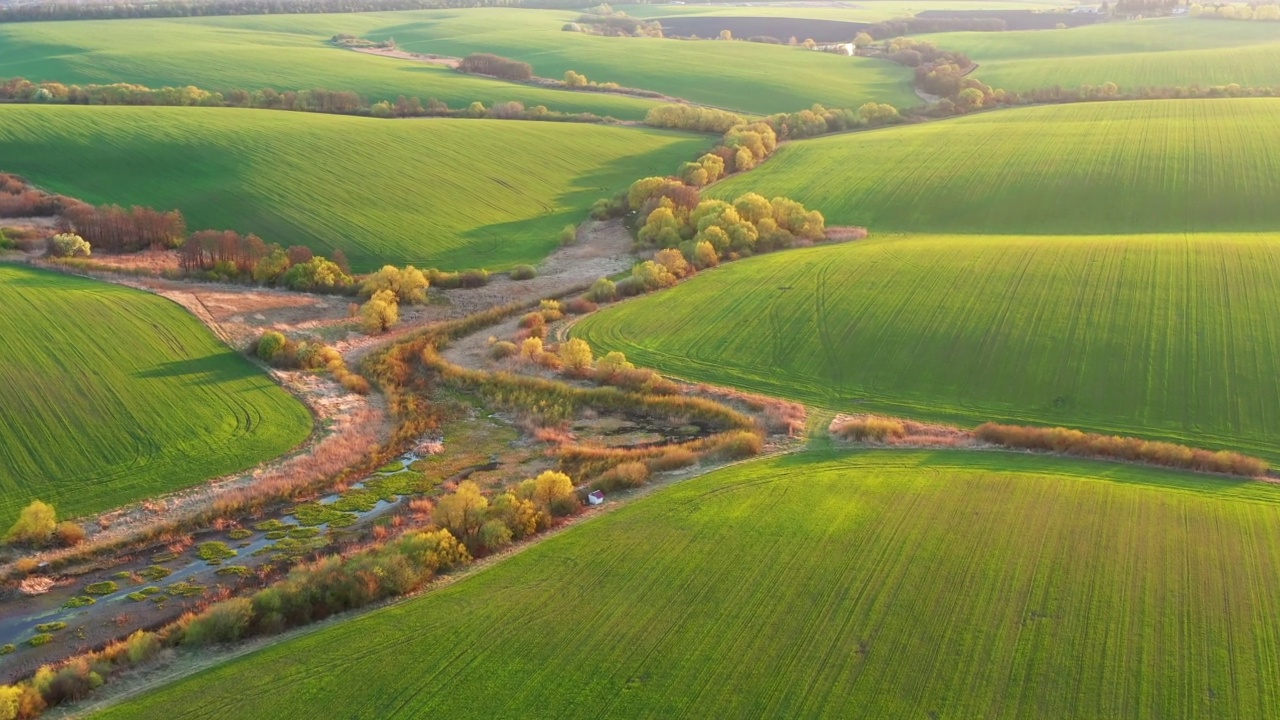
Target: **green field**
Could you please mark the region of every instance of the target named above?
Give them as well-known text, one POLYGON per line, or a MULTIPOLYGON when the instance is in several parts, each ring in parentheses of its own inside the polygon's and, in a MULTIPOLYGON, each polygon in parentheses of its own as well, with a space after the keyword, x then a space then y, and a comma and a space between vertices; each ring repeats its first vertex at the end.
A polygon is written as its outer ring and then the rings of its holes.
POLYGON ((963 51, 980 65, 973 76, 994 87, 1019 91, 1056 86, 1073 87, 1113 82, 1124 88, 1239 84, 1243 86, 1280 86, 1280 22, 1240 22, 1175 18, 1109 23, 1058 31, 1032 31, 993 33, 949 33, 924 36, 946 49, 963 51))
POLYGON ((191 485, 214 476, 234 472, 287 452, 308 437, 311 421, 308 410, 251 363, 216 340, 206 328, 177 305, 152 295, 114 285, 0 264, 0 333, 6 350, 0 354, 0 457, 0 527, 8 528, 22 506, 34 498, 52 502, 65 517, 101 511, 191 485))
POLYGON ((467 718, 687 717, 1154 718, 1270 717, 1280 712, 1280 636, 1274 620, 1280 612, 1280 488, 1112 465, 1010 455, 884 451, 864 454, 806 454, 747 464, 672 486, 420 598, 268 647, 107 711, 100 717, 163 720, 254 717, 467 718))
POLYGON ((1280 222, 1280 146, 1269 139, 1280 133, 1280 99, 1218 99, 1118 102, 1019 108, 912 126, 834 136, 787 144, 761 168, 714 186, 709 194, 727 199, 747 191, 790 196, 824 212, 829 224, 857 224, 875 231, 956 233, 1071 234, 1278 230, 1280 222))
POLYGON ((1274 383, 1280 372, 1280 326, 1274 322, 1274 309, 1280 306, 1280 235, 1066 237, 906 236, 761 256, 703 274, 677 288, 627 302, 582 319, 573 330, 600 350, 620 350, 636 363, 695 380, 737 386, 841 411, 870 410, 973 424, 993 419, 1056 424, 1176 440, 1198 446, 1234 447, 1280 459, 1280 397, 1274 383))
POLYGON ((75 82, 131 81, 149 85, 195 85, 212 89, 242 87, 351 89, 376 98, 393 98, 400 93, 442 99, 455 108, 477 99, 490 102, 516 99, 561 110, 588 111, 638 120, 654 102, 616 95, 555 91, 467 76, 433 65, 370 56, 331 47, 324 41, 338 32, 380 39, 394 37, 402 50, 449 55, 490 52, 528 61, 540 76, 559 78, 571 68, 595 80, 654 90, 694 101, 760 113, 795 111, 819 102, 834 107, 856 107, 870 100, 910 106, 918 103, 910 87, 910 70, 891 63, 753 43, 692 42, 639 38, 609 38, 562 32, 561 27, 579 13, 512 9, 472 9, 451 11, 85 22, 17 23, 0 26, 0 75, 75 82))
POLYGON ((284 245, 304 244, 323 252, 342 247, 357 270, 369 270, 388 262, 412 262, 422 267, 498 269, 519 262, 536 262, 555 248, 563 225, 582 221, 591 202, 626 188, 636 177, 668 172, 709 145, 707 138, 643 129, 542 122, 425 119, 393 120, 231 108, 158 108, 0 105, 0 168, 27 176, 38 185, 95 203, 141 204, 184 211, 191 229, 232 228, 284 245))
POLYGON ((398 15, 342 14, 76 22, 14 23, 0 25, 0 76, 74 83, 131 82, 153 87, 194 85, 210 90, 274 88, 281 91, 318 88, 355 91, 373 100, 394 100, 398 95, 417 96, 425 103, 431 96, 457 109, 479 99, 487 105, 512 100, 569 112, 592 112, 624 119, 641 119, 654 102, 625 96, 551 90, 461 74, 442 66, 371 56, 331 46, 326 41, 336 33, 359 34, 405 20, 398 15))

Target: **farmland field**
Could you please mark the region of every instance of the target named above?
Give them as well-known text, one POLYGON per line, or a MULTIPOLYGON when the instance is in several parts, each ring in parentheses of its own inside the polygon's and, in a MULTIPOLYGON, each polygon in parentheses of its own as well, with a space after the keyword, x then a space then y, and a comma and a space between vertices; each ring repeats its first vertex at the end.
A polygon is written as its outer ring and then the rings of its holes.
POLYGON ((476 100, 489 104, 514 100, 568 112, 592 112, 624 119, 641 119, 654 101, 616 95, 559 91, 461 74, 442 66, 366 55, 330 46, 326 41, 336 33, 358 34, 407 19, 399 15, 345 14, 337 15, 288 15, 271 17, 22 23, 0 24, 0 77, 21 77, 70 83, 135 83, 153 87, 194 85, 210 90, 273 88, 280 91, 318 88, 355 91, 373 100, 393 100, 399 95, 418 96, 424 104, 431 96, 459 109, 476 100))
POLYGON ((39 185, 95 203, 141 204, 183 210, 191 229, 224 228, 257 233, 269 242, 306 245, 323 252, 342 247, 357 270, 370 270, 387 261, 445 268, 501 267, 540 260, 557 245, 557 233, 565 224, 580 222, 594 199, 610 196, 640 176, 667 172, 708 145, 707 138, 634 128, 488 120, 385 120, 302 113, 222 108, 157 108, 11 105, 0 107, 0 156, 4 170, 23 174, 39 185))
POLYGON ((708 193, 726 199, 748 191, 792 197, 824 212, 829 223, 865 225, 874 231, 1069 234, 1229 231, 1280 230, 1280 148, 1267 139, 1280 132, 1280 99, 1219 99, 1115 102, 1010 109, 926 124, 828 137, 788 144, 758 169, 714 186, 708 193))
POLYGON ((922 36, 944 48, 966 52, 979 66, 973 76, 994 87, 1018 91, 1056 86, 1073 87, 1114 82, 1122 88, 1210 85, 1280 86, 1280 22, 1239 22, 1177 18, 1101 24, 1068 30, 991 33, 950 33, 922 36))
POLYGON ((695 380, 743 387, 837 410, 873 410, 973 424, 996 419, 1055 424, 1171 439, 1199 446, 1237 447, 1278 459, 1280 428, 1280 330, 1273 313, 1280 303, 1280 234, 1187 236, 1055 237, 907 236, 766 255, 703 274, 672 290, 629 301, 583 319, 573 330, 600 350, 620 350, 636 363, 695 380))
POLYGON ((68 81, 127 81, 145 84, 192 84, 211 89, 235 87, 293 89, 317 86, 392 98, 401 93, 441 99, 458 108, 475 99, 489 102, 516 99, 561 110, 583 110, 637 120, 654 101, 615 95, 547 90, 464 75, 436 66, 368 56, 324 44, 334 33, 350 33, 381 40, 392 36, 404 51, 450 55, 490 52, 529 62, 540 76, 559 78, 570 68, 598 81, 610 81, 749 112, 767 113, 798 110, 819 102, 835 107, 857 106, 870 100, 902 105, 918 104, 910 85, 910 70, 881 60, 845 57, 759 43, 702 43, 646 38, 608 38, 561 31, 579 13, 514 9, 473 9, 469 10, 331 15, 298 15, 133 21, 113 24, 99 22, 17 23, 0 26, 0 75, 68 81))
POLYGON ((0 361, 0 417, 4 418, 0 439, 0 527, 7 528, 23 505, 36 498, 53 503, 63 515, 74 516, 105 510, 245 468, 288 451, 308 437, 311 419, 307 409, 241 356, 218 342, 200 323, 175 304, 148 294, 114 285, 12 266, 0 266, 0 335, 6 342, 0 361))
POLYGON ((1012 455, 884 451, 864 454, 808 454, 742 465, 672 486, 420 598, 268 647, 107 711, 101 717, 163 720, 283 716, 400 717, 1105 717, 1160 718, 1265 717, 1280 713, 1280 690, 1272 680, 1280 657, 1277 584, 1280 580, 1280 490, 1274 486, 1152 471, 1131 467, 1012 455))

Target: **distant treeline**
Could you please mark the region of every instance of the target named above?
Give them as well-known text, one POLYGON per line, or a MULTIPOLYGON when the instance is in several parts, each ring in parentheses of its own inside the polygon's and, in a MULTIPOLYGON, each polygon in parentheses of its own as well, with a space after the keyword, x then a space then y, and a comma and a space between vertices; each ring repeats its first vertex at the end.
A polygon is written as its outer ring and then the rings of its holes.
POLYGON ((597 123, 611 120, 591 113, 566 113, 550 110, 544 106, 526 107, 518 101, 498 103, 487 107, 477 100, 464 108, 452 109, 445 102, 430 98, 424 105, 417 97, 407 98, 401 94, 395 101, 371 102, 356 92, 319 89, 280 92, 270 88, 253 91, 238 89, 225 92, 213 92, 192 86, 177 88, 167 87, 156 89, 124 83, 105 85, 66 85, 55 82, 34 83, 22 78, 0 79, 0 102, 96 105, 232 107, 382 117, 452 117, 531 120, 597 123))
POLYGON ((0 22, 186 17, 244 15, 343 13, 432 9, 453 9, 487 7, 574 8, 585 8, 595 3, 589 0, 287 0, 211 0, 203 1, 165 0, 160 2, 143 4, 119 3, 80 4, 72 3, 44 3, 0 9, 0 22))

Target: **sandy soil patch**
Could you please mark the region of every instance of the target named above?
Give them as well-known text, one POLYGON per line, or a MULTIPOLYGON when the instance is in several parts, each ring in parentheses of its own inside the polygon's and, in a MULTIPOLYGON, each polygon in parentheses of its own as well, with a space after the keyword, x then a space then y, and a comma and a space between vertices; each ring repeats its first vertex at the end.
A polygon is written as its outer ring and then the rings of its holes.
POLYGON ((451 68, 456 68, 461 62, 460 58, 427 54, 414 53, 395 49, 377 48, 354 48, 348 48, 359 53, 440 65, 451 68))

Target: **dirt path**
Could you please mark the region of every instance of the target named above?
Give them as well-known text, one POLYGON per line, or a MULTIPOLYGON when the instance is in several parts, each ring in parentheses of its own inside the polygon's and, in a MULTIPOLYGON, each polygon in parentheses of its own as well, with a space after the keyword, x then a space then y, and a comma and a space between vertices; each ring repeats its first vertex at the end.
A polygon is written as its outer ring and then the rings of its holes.
POLYGON ((356 336, 335 345, 352 367, 357 367, 360 360, 373 350, 391 343, 432 323, 459 318, 505 304, 561 295, 591 283, 600 278, 628 270, 635 262, 631 236, 619 220, 598 221, 588 220, 579 227, 576 241, 555 251, 537 267, 537 276, 530 280, 514 281, 505 275, 494 275, 485 287, 439 291, 444 303, 402 309, 402 322, 394 331, 378 336, 356 336))
POLYGON ((422 54, 386 48, 364 48, 353 47, 347 48, 356 52, 372 55, 439 65, 454 69, 462 62, 460 58, 427 54, 422 54))

